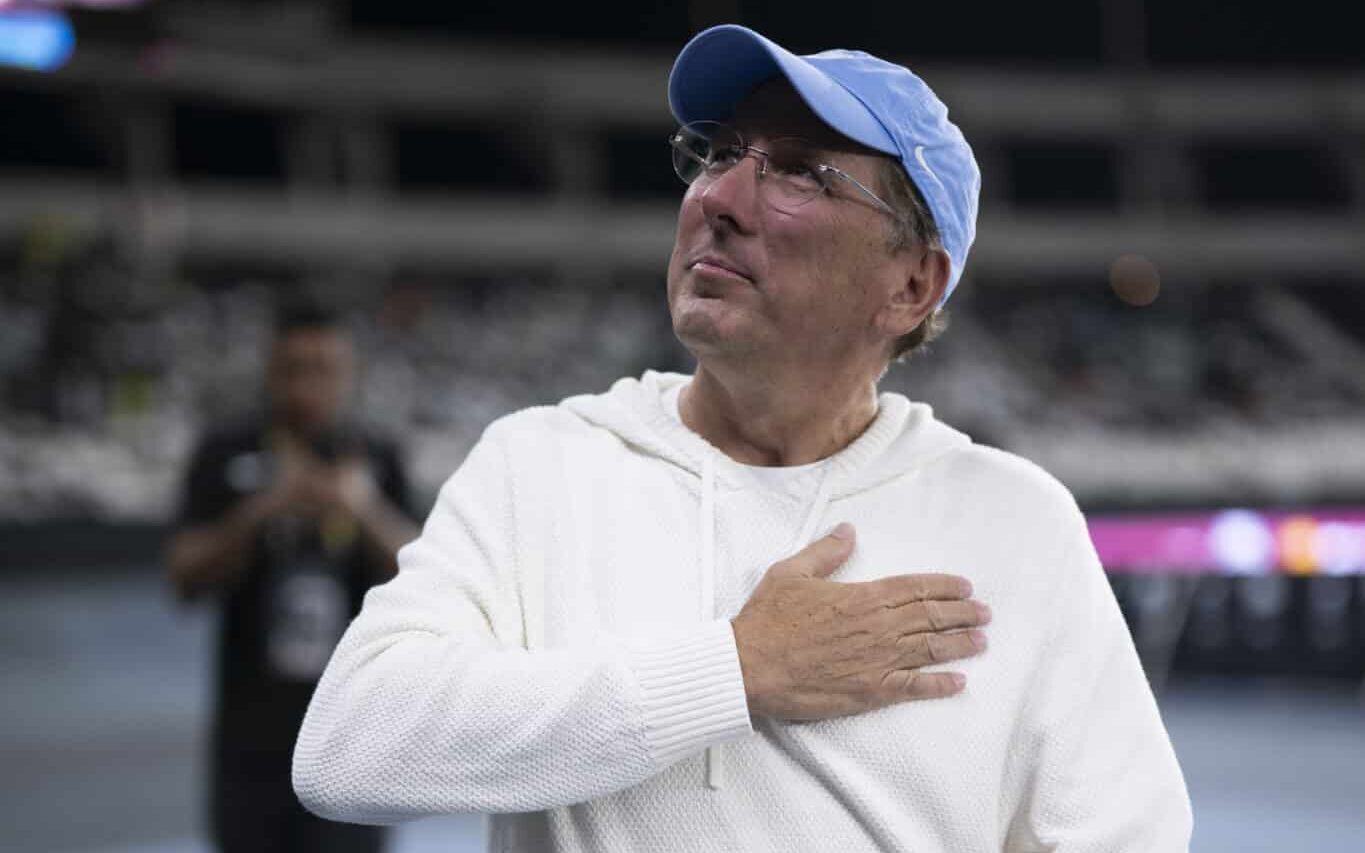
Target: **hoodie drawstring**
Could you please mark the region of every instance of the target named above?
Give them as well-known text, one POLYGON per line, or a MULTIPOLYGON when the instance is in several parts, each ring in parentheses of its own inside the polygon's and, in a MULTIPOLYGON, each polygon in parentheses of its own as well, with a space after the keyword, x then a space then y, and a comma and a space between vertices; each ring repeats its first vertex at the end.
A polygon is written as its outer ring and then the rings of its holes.
MULTIPOLYGON (((704 460, 702 475, 700 518, 701 575, 700 580, 700 614, 702 622, 709 622, 716 617, 715 478, 715 460, 713 455, 707 454, 704 460)), ((714 790, 723 786, 723 757, 720 745, 713 745, 706 749, 706 785, 714 790)))
POLYGON ((708 455, 705 460, 702 475, 700 518, 701 560, 700 611, 703 621, 709 621, 715 617, 715 462, 713 456, 708 455))
MULTIPOLYGON (((703 462, 700 513, 700 616, 703 623, 716 619, 716 556, 715 537, 716 521, 715 498, 715 456, 707 453, 703 462)), ((788 551, 789 555, 805 547, 813 535, 815 526, 823 514, 832 494, 833 480, 827 468, 822 477, 815 498, 803 524, 788 551)), ((724 758, 722 745, 711 745, 705 750, 706 785, 715 791, 724 785, 724 758)))

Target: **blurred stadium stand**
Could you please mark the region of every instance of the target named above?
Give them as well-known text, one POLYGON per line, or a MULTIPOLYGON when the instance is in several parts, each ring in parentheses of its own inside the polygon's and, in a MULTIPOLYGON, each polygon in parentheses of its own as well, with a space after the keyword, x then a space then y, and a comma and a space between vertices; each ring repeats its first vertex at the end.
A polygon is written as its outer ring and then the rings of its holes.
MULTIPOLYGON (((680 186, 667 167, 665 83, 673 51, 701 24, 738 19, 799 50, 855 45, 907 61, 938 89, 977 150, 985 178, 979 238, 945 338, 885 380, 978 438, 1035 460, 1063 480, 1097 519, 1237 507, 1310 512, 1365 505, 1365 68, 1353 30, 1328 3, 1236 4, 1205 0, 1062 0, 1043 15, 1015 4, 949 4, 894 12, 874 3, 844 3, 812 18, 766 2, 551 4, 246 1, 152 3, 121 11, 71 10, 79 43, 70 63, 52 75, 0 68, 0 574, 20 601, 7 614, 65 612, 38 580, 57 566, 71 570, 72 594, 109 604, 127 617, 110 631, 144 623, 133 594, 89 579, 123 567, 145 597, 186 457, 200 428, 253 406, 272 309, 284 293, 314 291, 347 310, 365 360, 360 410, 406 442, 417 487, 428 502, 489 421, 510 410, 591 390, 647 368, 687 370, 689 362, 672 337, 661 292, 680 186)), ((1200 788, 1199 773, 1227 757, 1220 736, 1272 737, 1294 695, 1309 695, 1317 711, 1295 710, 1341 747, 1305 746, 1323 787, 1360 784, 1365 748, 1353 692, 1365 667, 1365 555, 1353 569, 1293 571, 1278 558, 1250 577, 1210 562, 1202 571, 1113 567, 1112 581, 1157 688, 1183 675, 1203 685, 1163 700, 1197 800, 1227 832, 1222 849, 1272 849, 1291 838, 1316 851, 1365 826, 1323 805, 1314 835, 1280 835, 1225 789, 1200 788), (1208 675, 1309 677, 1331 679, 1303 694, 1284 694, 1208 675), (1230 697, 1244 705, 1241 717, 1218 714, 1230 697)), ((54 664, 27 637, 39 622, 6 623, 6 675, 39 686, 54 664)), ((204 624, 178 624, 184 654, 167 664, 168 682, 196 690, 204 624)), ((44 702, 89 702, 85 687, 33 695, 8 720, 38 726, 44 702)), ((71 826, 21 850, 81 850, 71 826)), ((37 762, 21 727, 0 753, 37 762)), ((7 799, 22 807, 24 785, 6 780, 7 799)), ((84 643, 49 626, 59 650, 84 643)), ((1253 804, 1274 799, 1264 791, 1236 789, 1253 804)), ((177 720, 202 710, 181 695, 177 720)), ((171 727, 180 755, 195 737, 171 727)), ((147 776, 167 787, 165 766, 147 776)))
MULTIPOLYGON (((424 18, 414 5, 381 16, 368 5, 293 4, 274 12, 269 4, 167 4, 147 25, 156 38, 90 38, 59 74, 0 73, 8 120, 0 149, 0 246, 4 247, 0 360, 0 518, 82 515, 131 520, 164 519, 178 467, 198 426, 249 400, 270 305, 283 288, 314 287, 352 308, 371 362, 364 407, 416 438, 420 485, 430 494, 491 417, 522 404, 552 400, 646 366, 684 366, 664 323, 658 297, 679 189, 662 163, 668 44, 557 47, 462 36, 457 42, 371 34, 424 18)), ((1041 462, 1092 505, 1350 500, 1365 492, 1365 380, 1361 290, 1365 261, 1365 71, 1356 69, 1226 70, 996 68, 940 59, 914 63, 939 88, 980 153, 986 177, 980 237, 941 352, 897 373, 891 383, 935 404, 944 416, 1041 462), (1123 256, 1144 266, 1124 274, 1123 256)))

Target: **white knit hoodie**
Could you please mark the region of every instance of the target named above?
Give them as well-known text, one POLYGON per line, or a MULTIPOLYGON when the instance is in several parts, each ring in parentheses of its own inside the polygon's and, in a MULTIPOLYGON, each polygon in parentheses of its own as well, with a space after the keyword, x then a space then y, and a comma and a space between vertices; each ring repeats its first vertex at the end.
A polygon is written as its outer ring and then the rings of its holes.
POLYGON ((317 687, 294 756, 294 788, 311 811, 342 821, 387 822, 449 812, 491 812, 490 845, 493 850, 655 851, 1184 851, 1192 821, 1183 779, 1123 621, 1070 494, 1035 465, 970 441, 899 395, 881 394, 878 416, 864 434, 789 490, 774 490, 679 423, 662 398, 686 377, 649 373, 619 382, 608 393, 521 412, 496 421, 444 487, 419 539, 400 551, 398 577, 371 591, 317 687), (845 519, 858 528, 857 550, 833 579, 851 582, 907 572, 944 571, 967 576, 994 614, 986 653, 951 666, 968 676, 964 694, 834 720, 796 724, 748 716, 730 620, 768 567, 845 519))

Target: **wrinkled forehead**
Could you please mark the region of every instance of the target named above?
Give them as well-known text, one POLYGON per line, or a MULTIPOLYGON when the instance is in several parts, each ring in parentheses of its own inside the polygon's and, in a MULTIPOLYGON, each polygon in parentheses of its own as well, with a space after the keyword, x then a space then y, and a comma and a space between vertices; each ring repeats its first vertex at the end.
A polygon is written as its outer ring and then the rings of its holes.
POLYGON ((879 153, 844 136, 830 127, 811 111, 802 98, 784 77, 776 76, 760 84, 747 94, 736 106, 733 124, 747 138, 765 138, 798 137, 826 150, 862 154, 879 155, 879 153))

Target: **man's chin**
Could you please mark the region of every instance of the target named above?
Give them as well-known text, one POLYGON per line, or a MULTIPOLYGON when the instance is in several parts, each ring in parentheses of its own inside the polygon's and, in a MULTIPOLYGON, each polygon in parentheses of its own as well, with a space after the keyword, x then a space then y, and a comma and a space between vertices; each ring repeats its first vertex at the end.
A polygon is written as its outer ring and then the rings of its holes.
POLYGON ((691 312, 681 317, 674 317, 674 334, 687 350, 699 359, 710 356, 732 356, 741 354, 752 348, 749 338, 737 324, 722 322, 720 317, 706 316, 704 312, 691 312))

